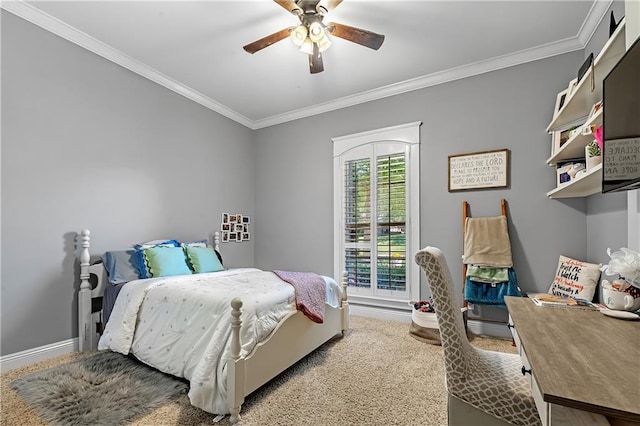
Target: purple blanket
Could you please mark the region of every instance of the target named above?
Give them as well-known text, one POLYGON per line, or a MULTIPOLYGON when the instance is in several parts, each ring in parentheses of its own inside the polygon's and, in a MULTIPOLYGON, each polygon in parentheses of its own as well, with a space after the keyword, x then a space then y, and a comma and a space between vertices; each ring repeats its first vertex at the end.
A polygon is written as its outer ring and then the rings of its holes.
POLYGON ((318 274, 306 272, 297 272, 274 270, 273 272, 281 279, 294 287, 296 300, 296 308, 313 321, 317 323, 323 323, 324 311, 326 300, 326 284, 323 278, 318 274))

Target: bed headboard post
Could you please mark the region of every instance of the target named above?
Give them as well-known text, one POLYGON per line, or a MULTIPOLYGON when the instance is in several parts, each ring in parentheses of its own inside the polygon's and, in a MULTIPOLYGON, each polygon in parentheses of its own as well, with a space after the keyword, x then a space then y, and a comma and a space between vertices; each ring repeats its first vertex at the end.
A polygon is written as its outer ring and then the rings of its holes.
POLYGON ((80 271, 80 288, 78 296, 78 314, 79 336, 79 352, 92 350, 94 343, 94 334, 91 329, 91 286, 89 280, 90 274, 89 270, 90 264, 90 255, 89 251, 90 243, 90 232, 87 228, 81 231, 81 236, 80 271))
POLYGON ((213 237, 213 242, 214 248, 217 252, 221 251, 219 249, 220 237, 220 233, 219 231, 215 231, 213 237))

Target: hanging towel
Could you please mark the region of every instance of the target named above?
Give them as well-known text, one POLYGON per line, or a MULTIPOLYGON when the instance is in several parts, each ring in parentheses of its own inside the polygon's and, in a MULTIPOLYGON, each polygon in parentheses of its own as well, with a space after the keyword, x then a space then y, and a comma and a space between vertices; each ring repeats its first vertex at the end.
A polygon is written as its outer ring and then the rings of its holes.
POLYGON ((508 268, 502 268, 482 266, 472 265, 468 265, 466 276, 474 281, 486 283, 499 283, 508 281, 508 268))
POLYGON ((464 248, 463 263, 496 267, 504 267, 508 268, 513 266, 512 259, 511 249, 506 216, 496 216, 498 217, 467 218, 465 222, 464 248))
POLYGON ((471 303, 506 307, 504 300, 504 296, 514 296, 521 297, 522 293, 518 285, 516 274, 514 268, 508 268, 508 281, 501 283, 497 283, 491 284, 474 281, 467 275, 464 291, 464 299, 471 303))

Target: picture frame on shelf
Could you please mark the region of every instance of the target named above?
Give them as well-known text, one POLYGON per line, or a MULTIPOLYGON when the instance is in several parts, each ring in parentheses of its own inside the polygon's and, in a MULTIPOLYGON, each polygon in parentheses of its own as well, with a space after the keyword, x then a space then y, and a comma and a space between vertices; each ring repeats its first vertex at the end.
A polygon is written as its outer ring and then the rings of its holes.
POLYGON ((597 101, 592 107, 589 114, 588 119, 590 119, 599 111, 602 106, 602 101, 597 101))
POLYGON ((568 89, 565 89, 557 94, 554 111, 554 118, 556 117, 564 105, 568 97, 568 89))
POLYGON ((561 147, 560 141, 561 139, 561 133, 563 133, 559 130, 557 131, 553 131, 551 134, 552 139, 551 148, 551 156, 555 155, 560 149, 561 147))
POLYGON ((580 81, 582 78, 593 64, 594 58, 594 56, 593 51, 585 60, 581 66, 580 67, 578 71, 576 82, 580 81))
POLYGON ((570 81, 567 90, 567 97, 571 97, 571 96, 574 92, 579 80, 578 78, 574 78, 574 79, 570 81))
POLYGON ((573 128, 563 130, 559 131, 558 149, 562 148, 566 142, 568 142, 571 137, 573 129, 574 131, 575 129, 573 128))
POLYGON ((579 173, 581 170, 585 170, 586 166, 585 159, 583 158, 577 158, 573 159, 568 159, 557 163, 556 165, 557 183, 556 181, 557 187, 565 186, 564 185, 575 181, 579 179, 585 172, 579 173))

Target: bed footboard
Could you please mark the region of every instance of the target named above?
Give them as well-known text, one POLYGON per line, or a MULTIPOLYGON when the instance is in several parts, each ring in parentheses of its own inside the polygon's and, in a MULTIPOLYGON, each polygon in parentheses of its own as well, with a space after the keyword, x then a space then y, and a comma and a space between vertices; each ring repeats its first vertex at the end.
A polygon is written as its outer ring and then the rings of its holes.
POLYGON ((293 312, 286 316, 266 340, 260 343, 244 358, 240 356, 241 344, 240 340, 241 316, 242 301, 237 298, 232 301, 232 317, 231 356, 227 366, 227 398, 229 410, 231 415, 230 422, 235 423, 241 419, 239 414, 244 398, 329 340, 340 333, 343 337, 348 328, 349 310, 347 295, 346 274, 343 274, 341 282, 343 290, 343 295, 340 306, 334 308, 328 305, 325 307, 324 322, 320 324, 311 321, 300 311, 293 312))

